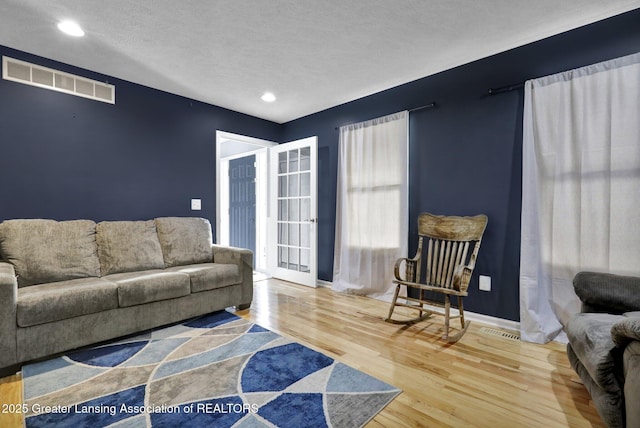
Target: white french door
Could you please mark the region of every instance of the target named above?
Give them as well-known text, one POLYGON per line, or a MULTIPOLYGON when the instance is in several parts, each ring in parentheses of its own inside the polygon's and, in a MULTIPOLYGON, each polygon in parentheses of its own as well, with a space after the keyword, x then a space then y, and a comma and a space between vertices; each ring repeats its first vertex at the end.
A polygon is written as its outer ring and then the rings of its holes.
POLYGON ((314 287, 317 282, 317 137, 312 137, 274 146, 270 150, 270 178, 271 182, 270 213, 270 257, 272 264, 270 271, 274 277, 314 287))

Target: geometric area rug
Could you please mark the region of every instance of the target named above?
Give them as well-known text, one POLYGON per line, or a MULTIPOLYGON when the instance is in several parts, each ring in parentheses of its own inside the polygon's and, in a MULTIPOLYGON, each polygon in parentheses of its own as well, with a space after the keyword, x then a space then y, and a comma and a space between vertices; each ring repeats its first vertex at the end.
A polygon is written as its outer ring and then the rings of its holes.
POLYGON ((362 427, 402 391, 396 388, 300 344, 279 335, 226 311, 221 311, 180 323, 41 362, 22 367, 26 427, 229 427, 246 428, 269 427, 362 427))

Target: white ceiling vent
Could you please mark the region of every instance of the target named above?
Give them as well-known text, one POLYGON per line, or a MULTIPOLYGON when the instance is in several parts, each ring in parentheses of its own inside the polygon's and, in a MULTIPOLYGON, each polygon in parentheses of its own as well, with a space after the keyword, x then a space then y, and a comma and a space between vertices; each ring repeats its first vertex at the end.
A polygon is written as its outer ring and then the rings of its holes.
POLYGON ((2 59, 3 79, 48 89, 108 103, 115 104, 115 86, 88 79, 26 62, 3 56, 2 59))

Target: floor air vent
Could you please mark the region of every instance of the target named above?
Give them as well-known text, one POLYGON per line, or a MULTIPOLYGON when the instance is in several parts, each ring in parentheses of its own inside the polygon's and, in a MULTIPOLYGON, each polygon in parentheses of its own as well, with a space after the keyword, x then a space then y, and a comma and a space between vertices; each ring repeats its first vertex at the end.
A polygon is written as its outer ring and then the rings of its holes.
POLYGON ((2 61, 2 73, 3 79, 52 90, 108 103, 115 104, 115 86, 73 75, 26 62, 3 56, 2 61))
POLYGON ((491 328, 485 327, 483 327, 478 330, 481 332, 488 335, 499 337, 514 341, 520 341, 520 337, 519 334, 515 333, 511 333, 491 328))

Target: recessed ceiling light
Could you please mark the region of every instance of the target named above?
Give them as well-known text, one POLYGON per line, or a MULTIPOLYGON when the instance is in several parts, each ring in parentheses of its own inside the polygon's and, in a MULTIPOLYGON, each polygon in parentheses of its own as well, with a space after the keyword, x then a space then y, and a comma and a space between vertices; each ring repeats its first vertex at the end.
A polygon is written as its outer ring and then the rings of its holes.
POLYGON ((78 24, 72 21, 62 21, 58 24, 58 28, 63 32, 69 35, 76 37, 80 37, 84 36, 84 32, 78 24))
POLYGON ((275 95, 273 93, 269 92, 265 92, 262 96, 261 99, 266 102, 274 102, 276 99, 275 95))

